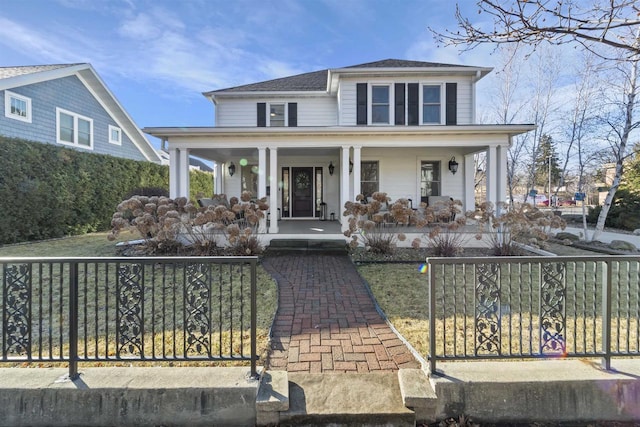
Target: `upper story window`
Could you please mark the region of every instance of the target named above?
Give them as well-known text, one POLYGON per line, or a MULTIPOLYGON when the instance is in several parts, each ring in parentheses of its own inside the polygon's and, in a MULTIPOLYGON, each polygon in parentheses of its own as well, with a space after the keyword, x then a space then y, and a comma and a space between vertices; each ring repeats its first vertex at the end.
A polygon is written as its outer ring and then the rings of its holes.
POLYGON ((271 127, 285 127, 285 104, 270 104, 269 125, 271 127))
POLYGON ((371 124, 390 124, 390 87, 387 85, 373 85, 371 88, 371 124))
POLYGON ((109 142, 116 145, 121 145, 122 143, 122 133, 121 128, 110 125, 108 127, 109 138, 109 142))
POLYGON ((57 135, 58 143, 67 145, 71 145, 83 148, 93 149, 93 120, 75 113, 63 109, 57 108, 57 135))
POLYGON ((442 120, 442 105, 441 94, 442 90, 440 85, 424 85, 422 89, 422 124, 441 124, 442 120))
POLYGON ((282 127, 286 126, 293 127, 297 127, 297 120, 298 116, 297 111, 297 103, 291 102, 287 103, 257 103, 257 127, 282 127), (267 116, 267 110, 269 113, 267 116))
POLYGON ((27 97, 5 90, 5 116, 14 119, 30 123, 32 122, 31 103, 31 99, 27 97))

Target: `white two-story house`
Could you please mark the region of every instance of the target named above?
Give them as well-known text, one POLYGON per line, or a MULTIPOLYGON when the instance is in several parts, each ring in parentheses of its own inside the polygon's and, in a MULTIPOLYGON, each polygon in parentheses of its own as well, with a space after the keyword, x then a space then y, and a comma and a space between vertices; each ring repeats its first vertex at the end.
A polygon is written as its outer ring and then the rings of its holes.
POLYGON ((486 152, 487 200, 494 202, 505 200, 507 152, 512 136, 534 129, 532 125, 498 125, 476 124, 476 83, 490 72, 491 68, 390 59, 341 68, 329 69, 204 93, 215 106, 215 127, 145 128, 145 132, 162 139, 170 154, 170 192, 172 197, 189 195, 188 161, 190 154, 217 162, 215 193, 239 196, 244 189, 268 198, 271 212, 267 233, 278 233, 280 222, 301 219, 318 219, 325 214, 341 221, 343 231, 347 226, 342 214, 344 204, 360 194, 367 196, 376 191, 386 192, 392 200, 403 198, 411 199, 415 208, 436 194, 462 200, 465 210, 474 209, 474 153, 486 152))

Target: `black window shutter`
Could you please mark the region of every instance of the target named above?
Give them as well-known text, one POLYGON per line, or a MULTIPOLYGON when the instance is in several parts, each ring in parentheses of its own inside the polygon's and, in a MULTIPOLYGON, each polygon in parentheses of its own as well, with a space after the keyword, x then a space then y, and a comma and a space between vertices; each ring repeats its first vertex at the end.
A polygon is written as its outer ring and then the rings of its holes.
POLYGON ((258 103, 257 106, 257 126, 260 127, 266 127, 266 103, 258 103))
POLYGON ((357 91, 357 125, 367 125, 367 83, 357 83, 356 87, 357 91))
POLYGON ((408 116, 408 125, 419 125, 419 83, 408 83, 408 104, 407 108, 408 116))
POLYGON ((457 125, 457 83, 446 83, 446 125, 457 125))
POLYGON ((396 83, 394 87, 395 107, 395 125, 405 125, 405 83, 396 83))
POLYGON ((288 103, 288 126, 291 127, 297 127, 297 103, 288 103))

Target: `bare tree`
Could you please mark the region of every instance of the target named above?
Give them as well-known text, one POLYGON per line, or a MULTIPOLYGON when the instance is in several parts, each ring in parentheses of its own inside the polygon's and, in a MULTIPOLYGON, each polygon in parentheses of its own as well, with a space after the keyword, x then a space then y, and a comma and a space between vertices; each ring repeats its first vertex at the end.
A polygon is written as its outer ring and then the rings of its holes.
MULTIPOLYGON (((577 161, 577 192, 584 193, 586 167, 592 166, 594 161, 599 157, 596 153, 600 153, 601 149, 597 147, 591 137, 593 133, 596 107, 596 97, 595 76, 598 71, 598 65, 594 55, 586 53, 576 65, 577 70, 575 82, 573 86, 573 101, 567 116, 562 122, 566 124, 565 135, 566 141, 564 145, 565 153, 561 174, 561 182, 566 183, 569 173, 570 157, 577 161)), ((583 201, 582 206, 582 216, 583 234, 587 238, 586 205, 583 201)), ((558 194, 559 185, 556 189, 556 198, 558 194)))
MULTIPOLYGON (((618 104, 618 116, 616 120, 616 110, 612 111, 611 117, 603 117, 610 129, 607 139, 610 145, 612 153, 615 159, 615 174, 612 184, 609 189, 600 213, 592 239, 597 240, 601 234, 604 228, 607 216, 623 175, 623 163, 627 156, 627 148, 630 142, 629 139, 631 132, 639 126, 640 122, 635 119, 634 112, 638 87, 638 71, 640 60, 640 55, 637 55, 633 61, 627 61, 619 64, 616 68, 623 73, 624 79, 622 100, 618 104)), ((636 44, 640 47, 640 31, 639 29, 636 40, 636 44)))
POLYGON ((606 51, 600 50, 602 45, 626 52, 627 59, 640 54, 640 48, 629 34, 640 25, 640 9, 636 0, 595 0, 588 2, 581 0, 516 0, 510 3, 498 0, 479 0, 478 5, 480 15, 489 15, 493 21, 493 28, 484 28, 463 15, 458 5, 456 9, 456 17, 460 30, 441 33, 429 28, 438 41, 446 45, 466 45, 468 50, 484 43, 506 44, 521 43, 535 47, 545 42, 557 45, 574 42, 580 44, 586 49, 603 57, 607 57, 606 51))

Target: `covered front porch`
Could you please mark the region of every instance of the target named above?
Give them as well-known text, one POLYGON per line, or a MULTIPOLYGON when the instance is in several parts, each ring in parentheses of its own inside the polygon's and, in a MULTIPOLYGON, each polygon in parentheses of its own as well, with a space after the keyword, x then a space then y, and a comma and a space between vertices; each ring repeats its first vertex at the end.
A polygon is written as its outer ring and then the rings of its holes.
POLYGON ((529 130, 530 126, 522 125, 490 126, 474 125, 407 128, 288 128, 244 129, 222 128, 152 128, 144 131, 163 139, 163 146, 170 154, 170 193, 172 198, 189 195, 188 159, 190 155, 212 160, 216 163, 213 194, 225 194, 229 197, 238 196, 244 191, 249 191, 258 198, 266 197, 270 207, 267 221, 259 230, 264 234, 310 236, 328 234, 340 235, 349 227, 343 214, 345 202, 354 201, 358 193, 368 196, 377 191, 386 193, 393 200, 406 198, 415 210, 432 195, 461 200, 465 211, 475 208, 476 165, 473 158, 478 152, 486 155, 486 200, 496 203, 506 194, 507 151, 512 136, 529 130))

